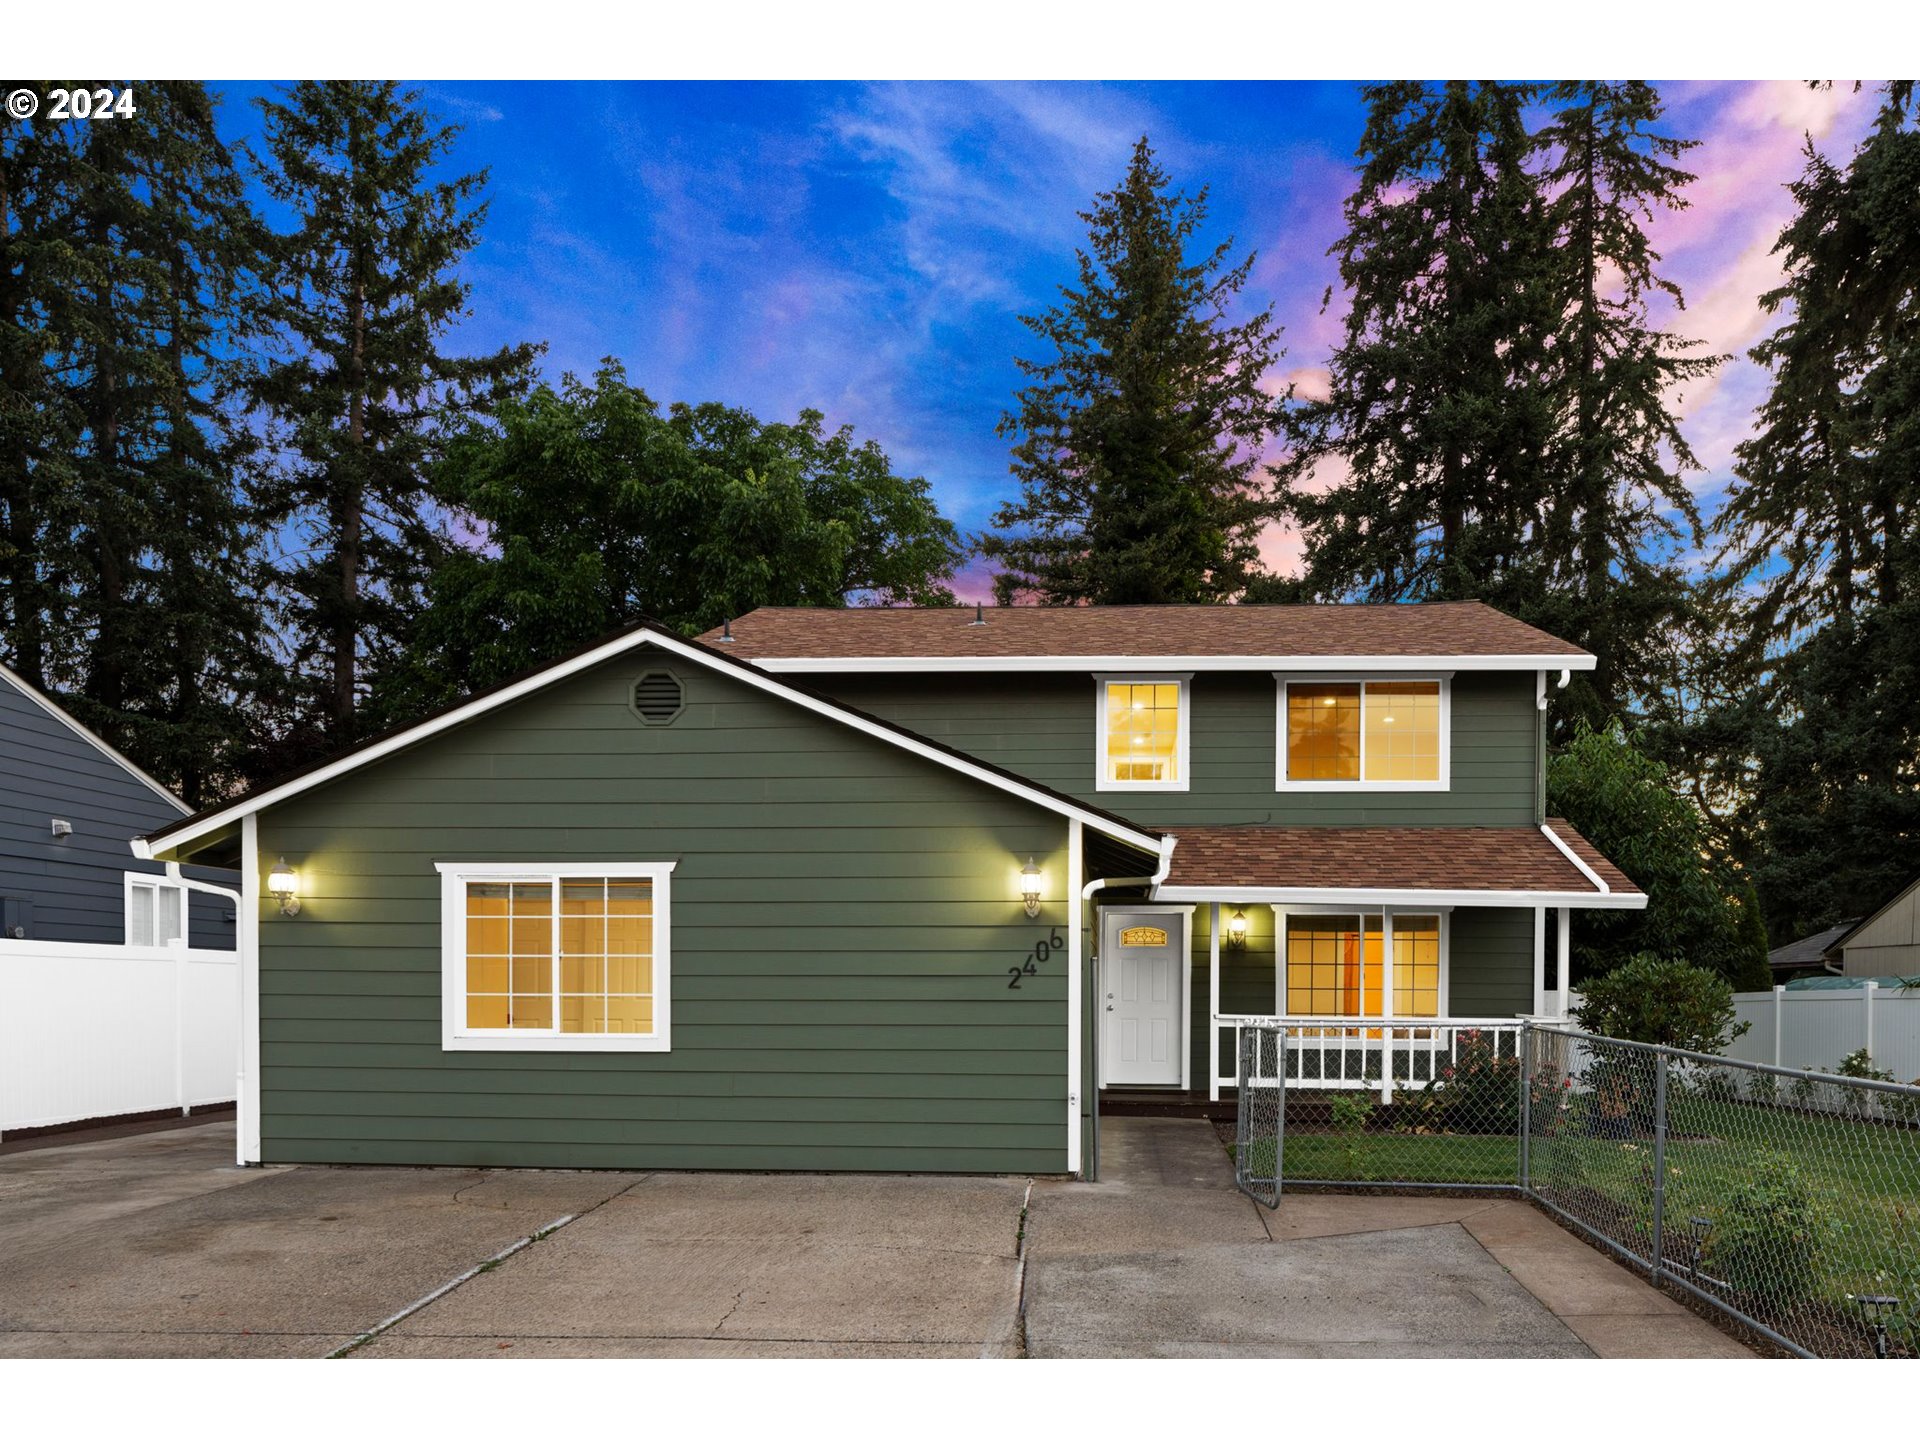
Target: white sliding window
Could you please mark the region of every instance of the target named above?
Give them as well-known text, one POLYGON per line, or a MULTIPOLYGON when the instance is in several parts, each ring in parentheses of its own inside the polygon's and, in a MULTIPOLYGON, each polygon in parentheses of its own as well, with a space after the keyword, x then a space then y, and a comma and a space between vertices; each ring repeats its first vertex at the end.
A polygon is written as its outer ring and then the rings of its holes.
POLYGON ((442 865, 443 982, 443 1048, 487 1050, 669 1050, 670 862, 586 864, 533 867, 513 865, 442 865))

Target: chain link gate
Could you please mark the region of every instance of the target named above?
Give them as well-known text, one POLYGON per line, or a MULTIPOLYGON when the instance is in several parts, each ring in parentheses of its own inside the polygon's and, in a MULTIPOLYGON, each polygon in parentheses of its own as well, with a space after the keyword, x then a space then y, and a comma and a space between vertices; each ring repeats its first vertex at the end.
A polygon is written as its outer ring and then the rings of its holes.
POLYGON ((1236 1107, 1235 1179, 1238 1189, 1269 1209, 1278 1208, 1284 1160, 1285 1093, 1287 1033, 1284 1028, 1248 1026, 1238 1030, 1238 1101, 1236 1107))

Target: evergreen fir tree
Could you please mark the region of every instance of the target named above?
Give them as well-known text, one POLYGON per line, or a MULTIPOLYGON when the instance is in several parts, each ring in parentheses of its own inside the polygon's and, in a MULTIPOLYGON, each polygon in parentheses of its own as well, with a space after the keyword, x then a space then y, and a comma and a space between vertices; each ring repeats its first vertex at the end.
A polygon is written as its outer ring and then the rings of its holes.
POLYGON ((1775 933, 1790 937, 1865 912, 1920 863, 1920 655, 1912 637, 1920 623, 1920 181, 1920 148, 1912 81, 1884 86, 1875 125, 1843 167, 1808 146, 1805 170, 1793 189, 1800 209, 1780 237, 1786 280, 1762 302, 1787 318, 1752 354, 1773 372, 1756 435, 1737 449, 1735 481, 1715 527, 1721 541, 1717 604, 1727 618, 1717 663, 1735 692, 1705 711, 1672 744, 1700 762, 1746 779, 1728 825, 1747 854, 1775 933))
POLYGON ((1756 667, 1766 664, 1766 648, 1874 604, 1892 604, 1908 593, 1920 548, 1920 243, 1920 133, 1913 124, 1911 82, 1886 86, 1876 123, 1844 170, 1808 144, 1805 170, 1792 189, 1800 209, 1775 248, 1785 258, 1786 282, 1761 299, 1768 311, 1787 313, 1782 325, 1751 352, 1774 377, 1755 435, 1737 449, 1736 479, 1716 523, 1727 584, 1751 589, 1752 609, 1742 653, 1756 667))
POLYGON ((1290 487, 1284 503, 1305 534, 1306 574, 1290 591, 1304 598, 1377 600, 1485 598, 1521 610, 1507 596, 1537 593, 1538 530, 1546 499, 1545 458, 1554 430, 1552 399, 1543 381, 1555 322, 1551 214, 1528 162, 1534 151, 1522 117, 1533 87, 1492 82, 1396 83, 1368 86, 1359 183, 1346 205, 1347 233, 1332 247, 1351 298, 1343 339, 1332 356, 1329 398, 1292 407, 1286 424, 1291 456, 1273 472, 1290 487), (1329 487, 1317 483, 1324 466, 1348 472, 1329 487))
POLYGON ((12 593, 17 650, 81 720, 196 803, 232 782, 247 738, 244 711, 234 703, 257 654, 259 625, 248 596, 253 556, 233 473, 243 427, 217 404, 219 355, 232 347, 238 297, 258 268, 257 238, 234 159, 214 130, 212 97, 194 81, 144 84, 134 113, 104 121, 35 126, 41 182, 24 217, 62 242, 37 248, 23 235, 15 283, 39 292, 30 309, 39 358, 16 336, 8 344, 26 391, 9 382, 13 444, 36 452, 19 480, 25 524, 9 558, 31 586, 12 593), (35 274, 50 255, 51 274, 35 274))
POLYGON ((1693 177, 1672 163, 1695 143, 1658 133, 1661 100, 1648 82, 1562 82, 1548 92, 1556 111, 1533 141, 1547 161, 1542 172, 1560 280, 1554 347, 1547 374, 1555 431, 1545 457, 1547 508, 1542 544, 1545 595, 1530 618, 1593 652, 1597 660, 1559 707, 1563 727, 1582 714, 1593 724, 1643 703, 1660 688, 1661 648, 1685 619, 1690 600, 1686 578, 1673 557, 1676 542, 1699 545, 1700 515, 1681 474, 1700 467, 1677 422, 1682 385, 1709 376, 1720 359, 1692 353, 1699 344, 1651 326, 1647 302, 1657 294, 1682 303, 1678 285, 1660 275, 1645 226, 1658 210, 1684 208, 1683 188, 1693 177))
POLYGON ((68 201, 77 159, 74 129, 11 120, 0 127, 0 581, 0 658, 36 688, 46 690, 71 672, 72 629, 65 625, 74 559, 72 549, 77 511, 72 463, 81 427, 56 363, 77 260, 68 201))
POLYGON ((425 113, 418 94, 381 81, 297 83, 279 100, 263 101, 264 188, 296 217, 292 231, 278 238, 278 298, 268 314, 285 351, 259 368, 252 395, 275 423, 277 454, 258 490, 263 519, 295 533, 294 552, 280 579, 280 611, 303 692, 275 722, 286 729, 276 760, 351 741, 370 674, 393 660, 419 607, 421 585, 446 541, 427 490, 426 469, 449 427, 524 383, 538 349, 526 344, 471 358, 446 353, 447 334, 464 315, 468 289, 455 269, 481 238, 483 172, 436 178, 458 132, 425 113))
POLYGON ((1027 380, 999 432, 1017 438, 1011 470, 1021 483, 1021 498, 1001 507, 980 550, 1003 564, 994 584, 1002 602, 1024 594, 1050 604, 1215 602, 1238 596, 1256 567, 1256 536, 1274 509, 1255 473, 1259 449, 1272 432, 1276 407, 1259 382, 1282 353, 1270 308, 1236 324, 1228 316, 1252 269, 1253 254, 1231 263, 1232 239, 1189 257, 1206 218, 1207 191, 1175 192, 1143 136, 1121 184, 1080 215, 1090 229, 1087 249, 1077 251, 1077 286, 1062 288, 1063 302, 1022 321, 1055 351, 1051 359, 1017 361, 1027 380))

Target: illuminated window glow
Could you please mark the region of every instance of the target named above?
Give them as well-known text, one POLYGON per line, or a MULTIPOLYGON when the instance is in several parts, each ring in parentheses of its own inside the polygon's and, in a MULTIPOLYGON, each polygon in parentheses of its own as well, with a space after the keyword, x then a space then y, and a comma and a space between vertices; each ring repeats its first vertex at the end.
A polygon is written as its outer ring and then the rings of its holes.
POLYGON ((666 1049, 667 893, 671 864, 611 864, 604 869, 568 864, 547 875, 507 866, 441 866, 447 934, 443 939, 443 979, 448 988, 445 1048, 596 1049, 666 1049))
POLYGON ((1102 787, 1186 788, 1183 718, 1183 680, 1150 680, 1102 681, 1104 724, 1099 758, 1102 787))
POLYGON ((1285 780, 1289 783, 1433 784, 1442 781, 1442 730, 1441 681, 1288 682, 1285 687, 1285 780))
MULTIPOLYGON (((1382 916, 1376 915, 1288 915, 1286 953, 1286 1013, 1295 1015, 1381 1017, 1384 980, 1382 916)), ((1439 916, 1394 914, 1393 1016, 1436 1017, 1441 1013, 1441 955, 1439 916)))

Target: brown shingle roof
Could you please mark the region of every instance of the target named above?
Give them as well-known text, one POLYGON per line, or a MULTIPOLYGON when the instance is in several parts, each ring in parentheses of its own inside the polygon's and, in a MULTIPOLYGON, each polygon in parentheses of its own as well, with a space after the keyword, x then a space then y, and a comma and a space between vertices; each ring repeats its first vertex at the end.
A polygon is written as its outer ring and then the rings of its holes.
MULTIPOLYGON (((1167 887, 1390 889, 1503 892, 1530 891, 1598 893, 1548 838, 1532 827, 1338 827, 1248 825, 1240 826, 1179 826, 1167 887)), ((1639 889, 1563 819, 1551 819, 1548 825, 1619 895, 1639 895, 1639 889)))
MULTIPOLYGON (((1020 606, 987 608, 979 625, 973 608, 760 608, 733 622, 729 652, 743 659, 942 658, 1220 656, 1282 657, 1391 656, 1540 656, 1577 658, 1586 652, 1477 601, 1394 605, 1212 605, 1062 607, 1020 606)), ((708 644, 720 642, 721 630, 711 630, 699 638, 708 644)))

